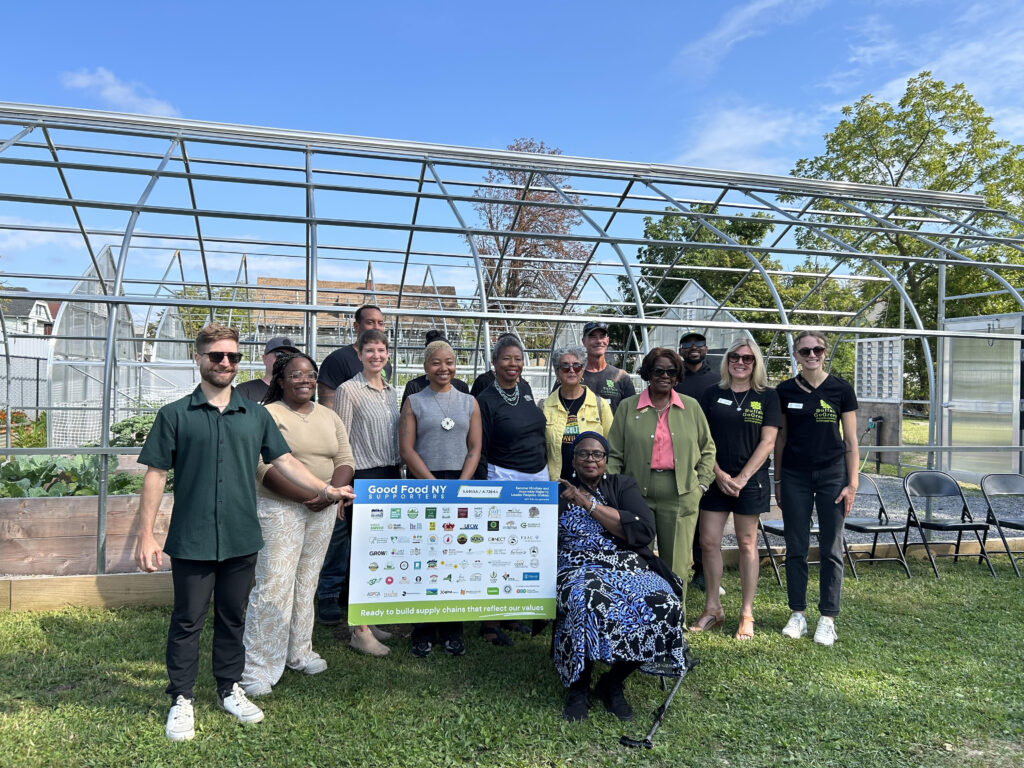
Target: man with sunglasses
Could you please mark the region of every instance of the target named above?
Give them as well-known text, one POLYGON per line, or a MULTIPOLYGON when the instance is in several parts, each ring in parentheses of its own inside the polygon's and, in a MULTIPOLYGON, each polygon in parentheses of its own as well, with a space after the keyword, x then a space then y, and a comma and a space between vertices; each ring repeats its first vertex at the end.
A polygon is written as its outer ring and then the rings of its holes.
POLYGON ((287 353, 299 353, 298 349, 289 337, 274 337, 266 343, 263 356, 263 360, 265 367, 265 373, 262 378, 250 380, 239 385, 234 388, 241 396, 258 403, 262 403, 267 394, 272 377, 273 366, 278 358, 287 353))
POLYGON ((719 375, 706 360, 707 350, 706 338, 702 333, 691 329, 684 333, 680 339, 678 351, 684 362, 684 372, 675 387, 676 391, 699 400, 704 391, 719 382, 719 375))
POLYGON ((583 375, 583 383, 599 397, 608 401, 613 414, 622 400, 636 394, 634 385, 627 372, 607 363, 605 356, 609 343, 608 325, 604 322, 595 321, 584 324, 582 342, 587 352, 586 366, 583 375))
POLYGON ((135 558, 141 569, 152 572, 162 565, 164 552, 170 556, 174 599, 166 650, 166 660, 172 704, 164 733, 170 741, 182 741, 194 738, 193 689, 197 677, 200 635, 212 596, 214 605, 213 669, 220 707, 243 723, 261 722, 264 713, 248 699, 239 684, 244 668, 244 610, 263 538, 256 510, 256 470, 260 457, 310 496, 334 503, 354 496, 349 485, 342 489, 323 484, 295 458, 268 411, 239 396, 231 387, 240 359, 237 330, 212 323, 197 334, 195 359, 202 381, 190 395, 161 407, 138 460, 147 467, 140 503, 135 558), (165 543, 161 548, 152 533, 170 468, 175 470, 176 479, 173 509, 165 543))
MULTIPOLYGON (((691 328, 681 336, 679 343, 679 353, 684 362, 683 374, 674 388, 678 393, 687 395, 699 401, 706 390, 719 383, 720 377, 706 360, 707 350, 706 336, 691 328)), ((703 569, 702 551, 698 537, 694 537, 692 556, 693 575, 691 584, 701 591, 706 591, 703 569)), ((724 595, 724 589, 720 588, 721 594, 724 595)))

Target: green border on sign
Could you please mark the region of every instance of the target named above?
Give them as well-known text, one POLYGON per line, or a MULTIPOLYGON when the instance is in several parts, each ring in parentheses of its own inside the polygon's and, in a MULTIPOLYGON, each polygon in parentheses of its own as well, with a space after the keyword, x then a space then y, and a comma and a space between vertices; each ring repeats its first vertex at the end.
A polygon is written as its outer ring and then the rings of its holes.
POLYGON ((352 626, 367 624, 427 623, 450 621, 470 621, 516 619, 553 619, 555 615, 555 598, 543 598, 506 597, 498 595, 487 598, 467 600, 450 600, 441 598, 419 601, 350 603, 348 613, 348 623, 352 626))

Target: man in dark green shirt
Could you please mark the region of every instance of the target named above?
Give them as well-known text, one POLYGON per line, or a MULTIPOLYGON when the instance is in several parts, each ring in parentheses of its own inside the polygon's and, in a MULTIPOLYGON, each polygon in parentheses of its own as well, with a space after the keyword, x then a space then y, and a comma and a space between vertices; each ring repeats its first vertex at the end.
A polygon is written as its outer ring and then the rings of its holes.
POLYGON ((255 472, 260 455, 293 483, 332 502, 354 497, 350 489, 325 486, 290 454, 290 449, 266 409, 241 397, 231 387, 240 360, 237 330, 210 324, 197 335, 195 359, 202 383, 188 396, 161 408, 138 460, 147 466, 140 505, 136 559, 142 570, 155 571, 162 563, 162 551, 171 556, 174 605, 168 635, 166 658, 172 704, 164 734, 176 742, 194 737, 193 689, 197 673, 200 634, 212 595, 214 602, 213 672, 217 681, 219 706, 245 724, 261 721, 263 714, 238 685, 244 666, 244 612, 258 551, 263 544, 256 508, 255 472), (162 550, 152 533, 168 470, 175 469, 175 497, 167 538, 162 550))

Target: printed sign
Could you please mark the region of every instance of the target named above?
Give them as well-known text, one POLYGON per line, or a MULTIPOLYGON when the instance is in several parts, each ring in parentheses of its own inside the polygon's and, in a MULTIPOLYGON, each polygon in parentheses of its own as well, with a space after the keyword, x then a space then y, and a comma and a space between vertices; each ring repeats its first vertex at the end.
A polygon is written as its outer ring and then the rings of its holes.
POLYGON ((352 625, 514 619, 554 619, 557 549, 558 485, 552 482, 426 480, 357 480, 354 485, 357 498, 353 508, 348 624, 352 625))

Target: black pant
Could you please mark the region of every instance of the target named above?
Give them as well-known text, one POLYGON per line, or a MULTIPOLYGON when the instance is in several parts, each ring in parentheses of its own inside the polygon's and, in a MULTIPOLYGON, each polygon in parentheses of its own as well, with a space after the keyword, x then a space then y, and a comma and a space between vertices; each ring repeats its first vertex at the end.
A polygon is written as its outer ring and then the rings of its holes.
POLYGON ((168 634, 166 660, 169 682, 166 691, 174 700, 179 694, 191 700, 197 675, 200 637, 212 595, 214 603, 214 631, 212 653, 212 671, 217 683, 218 693, 223 696, 230 692, 233 685, 241 679, 244 670, 245 652, 243 643, 244 613, 254 575, 257 553, 219 561, 206 561, 171 558, 174 603, 168 634))
POLYGON ((836 504, 835 500, 847 482, 846 463, 842 460, 836 464, 820 470, 794 471, 783 466, 781 474, 781 497, 786 546, 785 566, 789 607, 793 612, 806 610, 806 593, 808 577, 807 555, 809 547, 812 509, 816 508, 819 528, 820 570, 819 611, 823 616, 838 617, 844 568, 842 544, 845 518, 843 502, 836 504))

